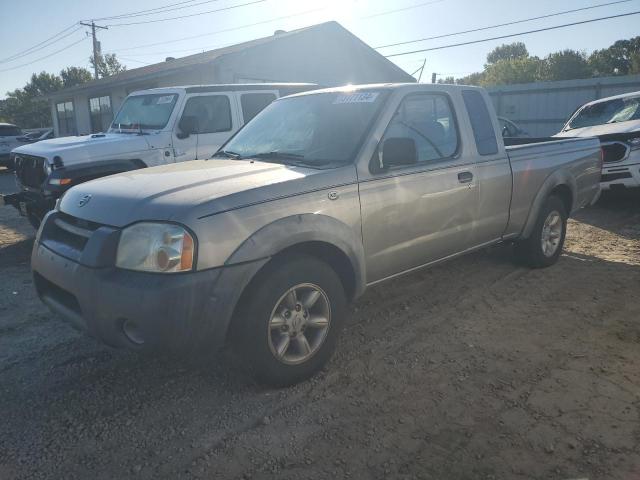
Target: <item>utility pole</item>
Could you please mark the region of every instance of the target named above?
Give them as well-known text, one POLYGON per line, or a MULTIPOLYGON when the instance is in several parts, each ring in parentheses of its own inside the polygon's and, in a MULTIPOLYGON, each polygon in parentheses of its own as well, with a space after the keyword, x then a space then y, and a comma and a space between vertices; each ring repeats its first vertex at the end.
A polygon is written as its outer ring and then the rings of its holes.
POLYGON ((423 64, 420 70, 420 74, 418 79, 418 83, 420 83, 422 75, 424 71, 424 69, 426 65, 426 57, 423 62, 423 64))
POLYGON ((91 23, 80 22, 80 24, 89 27, 91 27, 92 31, 93 47, 93 55, 94 73, 95 79, 99 79, 98 70, 98 62, 101 55, 101 50, 100 43, 97 39, 96 32, 96 28, 101 29, 108 29, 108 27, 96 25, 92 19, 91 23))

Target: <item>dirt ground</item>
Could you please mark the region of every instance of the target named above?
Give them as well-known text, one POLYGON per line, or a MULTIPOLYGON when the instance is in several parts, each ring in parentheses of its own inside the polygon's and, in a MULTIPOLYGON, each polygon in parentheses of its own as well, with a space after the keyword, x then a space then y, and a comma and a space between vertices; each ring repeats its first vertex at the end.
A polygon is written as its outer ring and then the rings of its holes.
POLYGON ((607 197, 598 206, 582 211, 570 225, 565 255, 550 269, 533 271, 514 265, 510 247, 496 248, 372 288, 355 305, 330 367, 315 378, 292 389, 270 390, 257 386, 218 355, 196 365, 109 349, 70 328, 37 301, 29 273, 30 227, 9 208, 0 209, 0 479, 157 479, 161 478, 286 479, 386 478, 395 479, 640 479, 640 196, 607 197))

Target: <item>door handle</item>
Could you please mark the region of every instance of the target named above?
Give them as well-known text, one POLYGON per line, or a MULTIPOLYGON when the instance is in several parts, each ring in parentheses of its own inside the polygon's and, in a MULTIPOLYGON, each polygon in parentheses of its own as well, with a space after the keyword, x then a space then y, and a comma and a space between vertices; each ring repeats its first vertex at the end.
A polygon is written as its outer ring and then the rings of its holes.
POLYGON ((466 171, 458 173, 458 179, 460 183, 471 183, 473 179, 473 175, 470 171, 466 171))

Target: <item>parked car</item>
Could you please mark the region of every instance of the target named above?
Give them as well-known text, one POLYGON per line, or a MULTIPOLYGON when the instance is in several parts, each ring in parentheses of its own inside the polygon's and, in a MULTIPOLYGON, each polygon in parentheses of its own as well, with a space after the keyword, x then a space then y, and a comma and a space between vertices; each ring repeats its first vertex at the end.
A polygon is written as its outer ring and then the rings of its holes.
POLYGON ((527 132, 522 129, 512 121, 503 117, 497 117, 500 125, 501 131, 503 137, 514 138, 529 138, 530 136, 527 132))
POLYGON ((640 187, 640 92, 635 92, 601 99, 585 104, 574 113, 556 137, 583 137, 598 136, 603 143, 604 153, 604 163, 601 180, 603 189, 640 187))
POLYGON ((22 130, 15 125, 7 123, 0 123, 0 165, 10 169, 13 168, 13 162, 10 156, 10 152, 15 148, 23 144, 19 139, 23 134, 22 130))
POLYGON ((211 349, 231 340, 260 380, 273 385, 288 385, 309 377, 327 362, 341 333, 347 304, 361 295, 368 286, 493 244, 515 241, 517 255, 531 267, 546 267, 555 264, 563 247, 568 216, 598 196, 601 161, 598 139, 565 139, 506 148, 487 93, 480 88, 450 85, 390 84, 322 90, 295 95, 272 102, 210 159, 127 172, 72 187, 45 218, 34 245, 32 265, 37 292, 44 303, 109 345, 139 349, 211 349))
POLYGON ((43 129, 30 132, 24 134, 23 136, 19 137, 19 141, 26 143, 33 143, 44 140, 54 138, 54 133, 53 129, 49 128, 50 129, 43 129))
POLYGON ((135 92, 127 97, 107 132, 84 136, 62 137, 26 145, 13 150, 17 179, 22 191, 5 197, 3 203, 16 207, 37 228, 44 214, 53 208, 57 199, 72 186, 86 181, 120 172, 190 160, 208 158, 245 123, 275 99, 281 96, 317 88, 311 84, 247 84, 243 85, 214 85, 159 88, 135 92))

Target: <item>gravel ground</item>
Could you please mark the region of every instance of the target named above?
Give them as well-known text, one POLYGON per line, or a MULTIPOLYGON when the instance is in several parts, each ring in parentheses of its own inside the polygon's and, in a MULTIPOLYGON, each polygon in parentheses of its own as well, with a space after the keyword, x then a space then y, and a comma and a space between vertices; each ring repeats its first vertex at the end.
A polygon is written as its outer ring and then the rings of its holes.
POLYGON ((472 479, 623 479, 640 478, 640 300, 640 195, 618 198, 610 197, 571 220, 565 255, 550 269, 533 271, 514 265, 510 247, 495 248, 372 288, 355 305, 334 359, 326 370, 312 380, 286 390, 265 390, 231 367, 224 355, 213 355, 197 363, 150 357, 110 349, 75 331, 38 303, 29 274, 30 227, 9 208, 0 211, 0 479, 216 478, 295 479, 375 478, 472 479))

